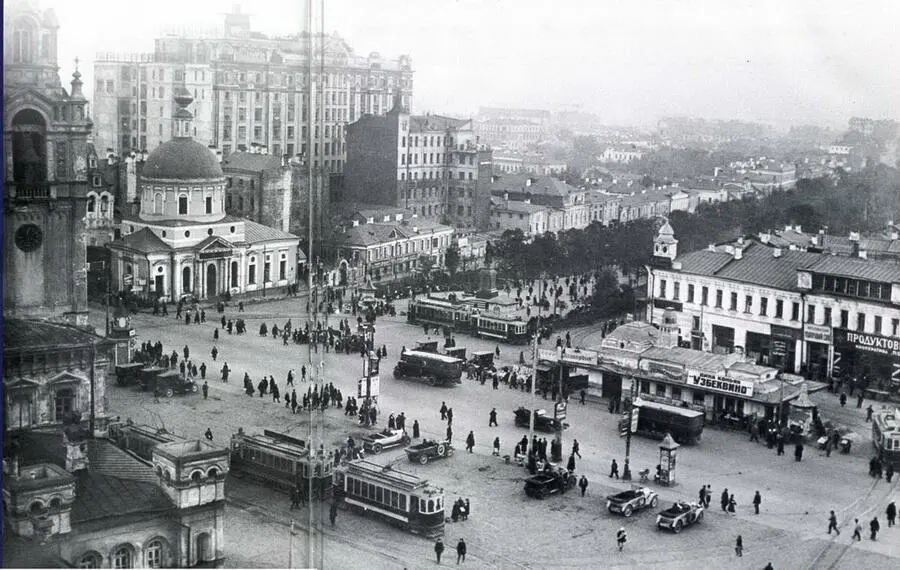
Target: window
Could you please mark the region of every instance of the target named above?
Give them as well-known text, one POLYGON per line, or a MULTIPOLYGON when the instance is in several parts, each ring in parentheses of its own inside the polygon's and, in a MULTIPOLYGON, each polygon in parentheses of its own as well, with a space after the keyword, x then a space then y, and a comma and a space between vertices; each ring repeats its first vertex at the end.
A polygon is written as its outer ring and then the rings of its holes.
POLYGON ((874 333, 880 335, 882 331, 882 317, 880 316, 875 316, 874 319, 874 333))
POLYGON ((753 299, 752 295, 746 295, 745 297, 745 301, 744 312, 747 313, 751 313, 752 309, 752 305, 753 299))
POLYGON ((738 295, 736 292, 732 292, 731 294, 730 292, 730 303, 729 308, 732 312, 737 310, 738 300, 738 295))
POLYGON ((663 299, 667 298, 666 297, 667 285, 667 281, 664 279, 660 279, 660 284, 659 297, 663 299))
POLYGON ((849 327, 849 310, 841 310, 840 317, 840 327, 845 329, 849 327))
POLYGON ((150 568, 158 568, 162 567, 162 555, 163 549, 162 544, 159 540, 155 540, 148 544, 146 551, 146 565, 150 568))
POLYGON ((251 258, 250 263, 248 269, 248 284, 256 284, 256 267, 255 258, 251 258))
POLYGON ((795 321, 799 321, 800 317, 800 303, 798 302, 793 302, 792 305, 792 313, 791 320, 795 321))
POLYGON ((213 200, 211 196, 207 196, 205 199, 205 212, 210 215, 213 211, 213 200))
POLYGON ((100 568, 102 564, 102 557, 98 553, 94 552, 89 552, 81 557, 78 563, 78 568, 100 568))
POLYGON ((179 196, 178 203, 178 212, 180 215, 184 215, 188 214, 188 200, 187 196, 179 196))
POLYGON ((695 293, 695 286, 692 284, 688 284, 687 295, 687 302, 690 303, 694 303, 695 293))
POLYGON ((270 274, 271 268, 271 264, 269 260, 264 261, 264 277, 263 275, 264 282, 269 282, 271 281, 270 274))
POLYGON ((279 280, 283 280, 286 279, 286 259, 281 259, 279 265, 279 280))
POLYGON ((816 308, 815 305, 808 305, 807 310, 807 322, 810 323, 815 323, 816 308))
POLYGON ((672 388, 672 392, 671 399, 677 401, 681 401, 682 397, 682 389, 679 387, 673 386, 672 388))
POLYGON ((715 307, 718 308, 722 308, 723 306, 723 291, 718 289, 716 290, 716 294, 715 307))
POLYGON ((692 392, 692 403, 696 405, 705 405, 705 394, 697 389, 692 392))
POLYGON ((860 332, 864 332, 865 328, 866 317, 865 313, 857 313, 857 321, 856 330, 860 332))
POLYGON ((90 213, 94 213, 96 209, 96 197, 92 196, 88 198, 87 207, 87 212, 90 213))
POLYGON ((649 394, 650 392, 650 385, 649 381, 641 380, 639 383, 639 389, 640 393, 645 394, 649 394))
POLYGON ((775 305, 775 318, 779 319, 783 318, 783 300, 779 299, 777 299, 775 305))
POLYGON ((701 305, 708 305, 708 287, 704 285, 701 289, 701 305))
POLYGON ((680 282, 677 281, 673 283, 674 292, 673 290, 673 299, 677 301, 678 300, 680 300, 680 282))
POLYGON ((823 324, 827 326, 832 326, 832 309, 829 307, 823 307, 823 324))
POLYGON ((131 568, 133 564, 132 557, 132 553, 130 548, 126 546, 122 546, 115 551, 113 555, 113 567, 118 569, 127 568, 131 568))
POLYGON ((656 396, 661 397, 665 397, 666 395, 666 385, 660 382, 656 382, 655 384, 656 392, 656 396))
POLYGON ((894 318, 891 322, 892 332, 891 331, 892 336, 898 336, 898 332, 900 332, 900 319, 899 319, 894 318))
POLYGON ((61 421, 75 409, 75 397, 73 389, 63 389, 56 392, 55 399, 55 417, 56 421, 61 421))
POLYGON ((760 302, 760 316, 767 316, 768 304, 768 299, 764 297, 761 297, 760 302))

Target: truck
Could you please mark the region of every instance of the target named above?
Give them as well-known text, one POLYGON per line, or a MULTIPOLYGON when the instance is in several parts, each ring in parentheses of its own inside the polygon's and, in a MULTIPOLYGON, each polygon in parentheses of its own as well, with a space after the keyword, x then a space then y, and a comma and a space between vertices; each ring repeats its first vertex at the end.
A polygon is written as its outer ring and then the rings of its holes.
MULTIPOLYGON (((638 398, 633 403, 634 413, 638 415, 637 428, 632 433, 660 440, 664 438, 667 433, 671 434, 675 441, 682 444, 694 444, 700 441, 704 427, 705 417, 703 412, 687 408, 638 398)), ((630 412, 626 411, 619 427, 621 432, 627 430, 630 419, 630 412)))
POLYGON ((401 354, 400 360, 395 367, 393 373, 395 379, 420 381, 432 386, 443 385, 441 386, 453 385, 461 383, 462 369, 462 360, 444 355, 412 350, 407 350, 401 354))

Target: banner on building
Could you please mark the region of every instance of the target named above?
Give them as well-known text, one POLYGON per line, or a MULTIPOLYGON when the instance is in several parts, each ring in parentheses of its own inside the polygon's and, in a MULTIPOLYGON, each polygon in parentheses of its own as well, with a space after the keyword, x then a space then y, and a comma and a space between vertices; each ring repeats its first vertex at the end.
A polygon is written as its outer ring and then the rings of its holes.
POLYGON ((815 342, 825 344, 832 344, 833 340, 832 327, 807 323, 804 327, 804 341, 815 342))
POLYGON ((742 380, 716 375, 699 373, 697 374, 689 374, 688 379, 689 385, 695 386, 731 395, 746 397, 752 397, 754 390, 754 385, 752 381, 742 380))
POLYGON ((584 365, 597 365, 598 353, 595 351, 572 348, 568 348, 563 351, 562 361, 567 364, 584 365))
POLYGON ((878 335, 863 333, 841 329, 834 329, 834 344, 844 349, 849 348, 887 356, 893 358, 900 358, 900 339, 885 337, 878 335))
POLYGON ((559 362, 559 357, 555 349, 538 349, 538 360, 548 361, 553 362, 559 362))

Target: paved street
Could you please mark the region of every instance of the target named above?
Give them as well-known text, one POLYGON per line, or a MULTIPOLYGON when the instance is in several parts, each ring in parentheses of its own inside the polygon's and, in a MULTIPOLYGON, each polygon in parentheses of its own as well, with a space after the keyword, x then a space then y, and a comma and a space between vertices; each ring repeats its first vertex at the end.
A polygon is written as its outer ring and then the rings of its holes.
MULTIPOLYGON (((840 408, 832 394, 815 394, 825 417, 856 428, 864 441, 848 455, 834 454, 828 458, 808 446, 802 462, 794 462, 790 448, 783 458, 740 433, 706 429, 701 444, 679 449, 678 486, 660 489, 661 507, 677 499, 695 499, 701 484, 712 484, 713 503, 705 521, 676 535, 655 530, 655 513, 645 512, 626 520, 606 513, 604 496, 628 488, 628 484, 608 478, 611 459, 624 460, 624 441, 618 437, 615 417, 601 405, 570 404, 564 447, 567 456, 573 438, 580 440, 582 457, 576 471, 591 480, 586 498, 573 493, 540 501, 527 498, 521 488, 526 471, 491 455, 493 437, 501 437, 503 454, 510 454, 524 432, 513 425, 513 408, 528 403, 529 395, 503 387, 496 391, 471 381, 446 389, 393 380, 391 373, 402 345, 409 347, 424 336, 421 328, 409 326, 399 316, 377 320, 376 344, 387 344, 388 356, 382 364, 379 427, 385 427, 388 413, 406 412, 409 427, 418 418, 423 437, 443 438, 446 427, 437 412, 443 400, 454 409, 453 438, 458 451, 452 458, 423 466, 410 464, 399 448, 374 458, 380 462, 398 461, 398 468, 427 476, 453 500, 458 496, 471 499, 472 515, 467 522, 447 523, 445 563, 453 564, 453 548, 460 537, 470 546, 465 566, 479 568, 587 568, 602 563, 613 567, 653 566, 669 568, 723 567, 735 565, 734 540, 740 533, 746 549, 738 567, 761 568, 770 560, 776 568, 879 568, 897 565, 900 554, 900 529, 888 529, 883 512, 889 497, 896 500, 898 482, 874 481, 866 476, 870 447, 863 409, 840 408), (877 542, 850 543, 853 517, 859 517, 865 529, 876 514, 883 525, 877 542), (726 486, 738 502, 737 515, 724 514, 718 507, 719 495, 726 486), (829 510, 836 510, 843 533, 835 539, 825 533, 829 510), (623 553, 616 552, 614 534, 621 525, 628 529, 629 541, 623 553), (762 513, 755 517, 750 501, 757 488, 763 496, 762 513), (463 441, 471 429, 477 442, 474 454, 465 453, 463 441), (497 407, 500 427, 487 428, 490 408, 497 407)), ((139 342, 162 340, 166 354, 189 345, 194 363, 207 362, 210 391, 208 401, 198 394, 153 401, 153 395, 115 386, 108 390, 110 413, 142 423, 163 424, 172 432, 200 438, 208 426, 223 446, 239 427, 253 433, 268 427, 306 438, 304 415, 294 415, 268 398, 248 397, 241 392, 244 370, 255 383, 264 375, 273 375, 283 393, 288 369, 294 369, 300 397, 299 367, 309 359, 306 347, 257 336, 260 323, 283 325, 288 318, 302 327, 306 300, 288 299, 246 306, 247 335, 220 334, 218 363, 209 356, 219 315, 208 310, 206 324, 188 326, 174 319, 140 314, 134 318, 139 342), (226 360, 232 370, 229 384, 221 383, 218 371, 226 360)), ((232 477, 228 484, 227 556, 230 567, 283 567, 287 565, 289 502, 286 496, 232 477)), ((335 529, 327 528, 326 568, 423 568, 434 564, 432 543, 384 524, 342 511, 335 529)), ((354 396, 362 362, 358 354, 326 354, 325 379, 354 396)), ((364 431, 333 407, 326 414, 326 447, 341 445, 349 434, 357 438, 364 431)), ((632 444, 633 472, 658 464, 658 442, 637 437, 632 444)), ((458 335, 457 344, 473 350, 494 350, 495 343, 458 335)), ((501 346, 500 364, 513 364, 525 347, 501 346)), ((296 542, 295 566, 302 567, 305 556, 302 530, 296 542)), ((589 331, 573 331, 573 340, 596 336, 589 331)), ((102 312, 95 312, 91 322, 102 323, 102 312)), ((553 407, 538 396, 537 407, 553 407)))

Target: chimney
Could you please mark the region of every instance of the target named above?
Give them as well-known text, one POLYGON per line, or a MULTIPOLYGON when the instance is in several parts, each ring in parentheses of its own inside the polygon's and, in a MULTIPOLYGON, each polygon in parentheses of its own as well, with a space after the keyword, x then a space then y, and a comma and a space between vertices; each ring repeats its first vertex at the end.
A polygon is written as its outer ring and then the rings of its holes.
POLYGON ((786 225, 784 230, 785 232, 789 232, 793 230, 793 226, 789 225, 786 225))
POLYGON ((736 260, 740 260, 742 259, 743 249, 740 247, 735 247, 734 250, 734 259, 736 260))
POLYGON ((859 250, 858 253, 859 258, 863 259, 867 259, 867 251, 865 250, 859 250))
POLYGON ((767 232, 760 232, 759 235, 760 242, 763 244, 767 244, 769 243, 771 238, 771 234, 767 232))
POLYGON ((780 248, 774 248, 773 251, 773 257, 776 258, 780 258, 782 255, 782 249, 780 248))
POLYGON ((709 244, 708 248, 707 250, 711 252, 717 252, 715 244, 709 244))
POLYGON ((526 181, 525 185, 526 187, 530 187, 532 184, 532 179, 531 177, 527 177, 525 183, 526 181))

